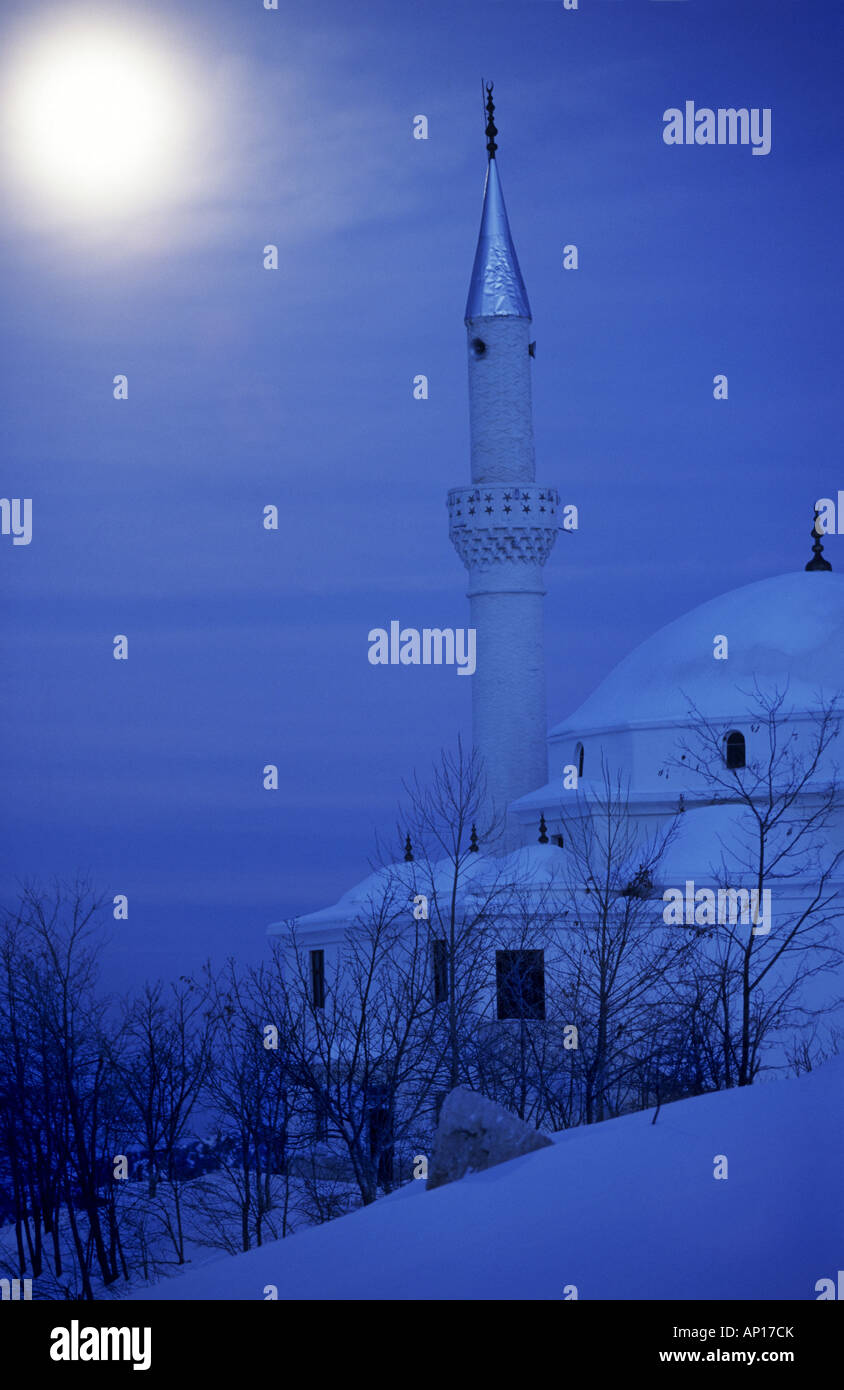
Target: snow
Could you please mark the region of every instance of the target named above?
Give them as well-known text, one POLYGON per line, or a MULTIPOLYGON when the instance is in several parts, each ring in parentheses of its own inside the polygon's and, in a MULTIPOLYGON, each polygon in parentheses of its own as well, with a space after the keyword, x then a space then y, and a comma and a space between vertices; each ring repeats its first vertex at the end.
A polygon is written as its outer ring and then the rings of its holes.
MULTIPOLYGON (((236 1176, 219 1167, 183 1183, 180 1190, 181 1218, 185 1258, 192 1271, 209 1262, 217 1263, 221 1251, 236 1252, 241 1249, 242 1231, 241 1201, 242 1187, 236 1176)), ((149 1195, 146 1182, 136 1178, 117 1185, 117 1200, 122 1242, 132 1270, 133 1289, 143 1281, 142 1268, 148 1267, 154 1280, 179 1271, 175 1242, 177 1227, 173 1188, 165 1178, 160 1181, 154 1197, 149 1195)), ((274 1237, 284 1229, 285 1219, 288 1231, 300 1230, 314 1222, 314 1187, 323 1203, 347 1211, 360 1203, 356 1183, 329 1177, 306 1180, 292 1173, 287 1184, 282 1176, 272 1179, 273 1208, 263 1214, 263 1229, 274 1237)), ((59 1240, 62 1257, 62 1274, 55 1273, 51 1239, 45 1240, 43 1272, 34 1279, 35 1299, 64 1300, 82 1298, 82 1288, 70 1225, 64 1208, 59 1217, 59 1240)), ((20 1278, 14 1221, 10 1218, 0 1225, 0 1277, 20 1278)), ((96 1263, 89 1273, 95 1298, 105 1300, 127 1298, 127 1286, 121 1281, 105 1286, 96 1263)), ((255 1230, 255 1216, 253 1212, 250 1229, 255 1230)))
POLYGON ((752 690, 755 678, 765 690, 789 681, 788 703, 799 710, 816 709, 820 690, 828 697, 844 689, 844 574, 799 572, 777 576, 735 589, 703 604, 657 631, 625 657, 576 711, 550 731, 553 738, 626 724, 671 720, 687 723, 688 696, 711 718, 731 716, 746 708, 747 700, 737 690, 752 690), (728 659, 714 660, 713 639, 721 633, 729 639, 728 659))
MULTIPOLYGON (((425 861, 397 862, 376 870, 350 889, 333 905, 299 917, 296 921, 299 931, 311 931, 316 928, 347 927, 370 915, 377 915, 380 907, 391 907, 395 911, 405 907, 417 893, 429 894, 433 892, 449 898, 452 888, 455 861, 447 858, 431 863, 425 861)), ((473 880, 494 877, 499 861, 493 861, 480 854, 464 853, 460 868, 460 885, 464 890, 473 880)), ((271 924, 267 929, 267 935, 285 935, 288 925, 282 921, 271 924)))
POLYGON ((562 1299, 566 1285, 576 1285, 580 1299, 816 1299, 815 1282, 836 1275, 844 1254, 844 1223, 840 1176, 844 1162, 842 1111, 844 1058, 835 1058, 809 1075, 680 1101, 661 1109, 655 1126, 649 1111, 554 1135, 553 1146, 430 1192, 417 1180, 368 1208, 244 1255, 222 1259, 134 1295, 163 1299, 264 1299, 266 1285, 276 1285, 279 1299, 383 1299, 387 1300, 562 1299), (728 1158, 728 1178, 714 1178, 716 1155, 728 1158))

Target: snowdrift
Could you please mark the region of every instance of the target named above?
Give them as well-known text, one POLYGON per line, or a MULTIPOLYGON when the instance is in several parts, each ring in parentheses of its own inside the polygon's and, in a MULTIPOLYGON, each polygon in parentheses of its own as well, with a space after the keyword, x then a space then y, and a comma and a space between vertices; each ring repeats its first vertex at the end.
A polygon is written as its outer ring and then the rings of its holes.
POLYGON ((653 1110, 554 1135, 554 1146, 430 1192, 417 1180, 370 1207, 247 1254, 219 1259, 136 1294, 138 1298, 201 1300, 262 1300, 272 1284, 281 1300, 381 1300, 564 1299, 575 1285, 579 1299, 817 1299, 816 1283, 844 1267, 844 1119, 844 1058, 836 1058, 809 1075, 681 1101, 662 1108, 654 1126, 653 1110))

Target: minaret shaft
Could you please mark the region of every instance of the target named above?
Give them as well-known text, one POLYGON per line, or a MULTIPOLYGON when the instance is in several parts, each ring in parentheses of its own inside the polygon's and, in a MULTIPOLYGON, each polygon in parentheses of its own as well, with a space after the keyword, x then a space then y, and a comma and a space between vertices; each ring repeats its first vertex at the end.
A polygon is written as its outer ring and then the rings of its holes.
POLYGON ((487 316, 468 320, 470 429, 472 481, 478 483, 532 483, 535 477, 535 466, 531 395, 530 320, 521 317, 487 316), (484 343, 485 351, 479 355, 473 343, 484 343))
POLYGON ((490 805, 501 813, 512 801, 547 782, 546 711, 545 673, 543 655, 543 589, 532 592, 470 591, 471 624, 477 631, 477 666, 472 685, 473 744, 482 755, 490 805))

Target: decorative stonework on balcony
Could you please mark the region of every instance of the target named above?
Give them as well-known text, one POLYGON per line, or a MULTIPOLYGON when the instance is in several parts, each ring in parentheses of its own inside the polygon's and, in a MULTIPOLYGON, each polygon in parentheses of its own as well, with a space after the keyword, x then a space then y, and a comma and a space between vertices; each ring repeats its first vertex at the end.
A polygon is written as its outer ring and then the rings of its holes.
POLYGON ((451 490, 448 495, 450 538, 467 569, 484 568, 509 561, 543 566, 556 540, 559 523, 559 495, 555 489, 531 484, 526 486, 478 486, 451 490))

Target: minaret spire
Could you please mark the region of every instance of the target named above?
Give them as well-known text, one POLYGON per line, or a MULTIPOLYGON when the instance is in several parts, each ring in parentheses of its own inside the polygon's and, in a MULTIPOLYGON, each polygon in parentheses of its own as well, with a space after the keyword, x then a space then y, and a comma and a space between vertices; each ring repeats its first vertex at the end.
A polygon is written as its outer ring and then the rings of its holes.
POLYGON ((486 128, 488 163, 480 230, 464 320, 491 315, 531 319, 531 310, 510 230, 495 154, 498 147, 494 138, 499 132, 493 121, 492 83, 486 87, 488 120, 486 128))

